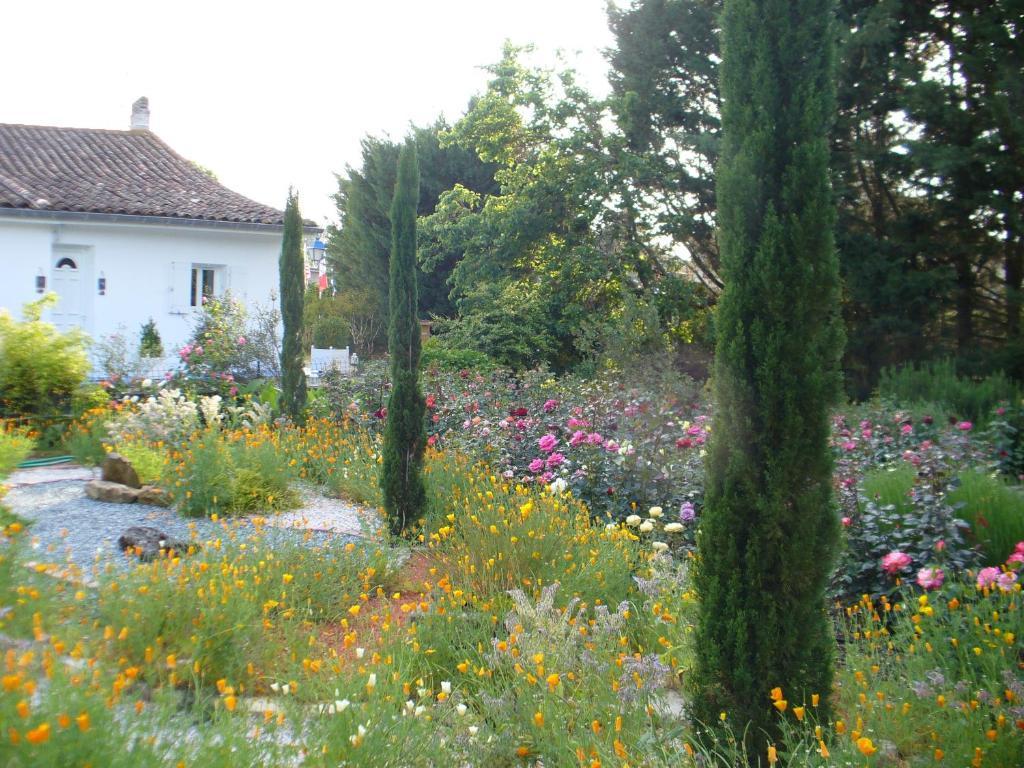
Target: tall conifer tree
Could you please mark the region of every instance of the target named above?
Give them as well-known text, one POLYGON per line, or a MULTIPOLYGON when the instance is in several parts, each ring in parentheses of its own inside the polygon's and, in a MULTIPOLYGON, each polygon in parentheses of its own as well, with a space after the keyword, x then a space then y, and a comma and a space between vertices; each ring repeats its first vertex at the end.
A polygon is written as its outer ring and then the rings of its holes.
POLYGON ((419 192, 419 174, 415 143, 410 139, 403 145, 398 162, 398 175, 391 209, 392 243, 389 271, 389 351, 392 385, 384 437, 381 486, 391 531, 398 536, 420 518, 425 502, 425 490, 421 471, 425 440, 425 401, 420 391, 419 368, 421 345, 417 312, 416 211, 419 192))
POLYGON ((297 194, 290 189, 285 210, 282 250, 279 262, 279 271, 283 336, 281 354, 282 389, 281 402, 282 411, 298 424, 303 421, 307 392, 303 364, 302 334, 304 293, 304 270, 302 232, 302 224, 297 194))
POLYGON ((833 110, 832 0, 726 0, 722 28, 723 149, 717 179, 719 237, 724 288, 717 311, 717 350, 714 375, 715 429, 709 454, 706 504, 698 541, 699 561, 695 578, 701 604, 697 632, 697 717, 712 723, 726 710, 732 723, 751 724, 747 737, 753 760, 764 755, 765 739, 779 735, 769 692, 778 685, 791 705, 810 704, 815 693, 826 707, 832 679, 833 640, 824 593, 834 557, 838 525, 831 492, 831 463, 828 448, 829 410, 838 393, 842 334, 838 311, 839 279, 833 240, 834 211, 828 177, 829 150, 826 137, 833 110))

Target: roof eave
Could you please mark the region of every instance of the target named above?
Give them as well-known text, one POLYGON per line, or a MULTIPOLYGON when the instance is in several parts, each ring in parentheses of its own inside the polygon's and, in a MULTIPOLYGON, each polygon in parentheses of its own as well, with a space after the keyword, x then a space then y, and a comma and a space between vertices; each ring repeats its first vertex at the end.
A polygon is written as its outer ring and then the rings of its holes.
MULTIPOLYGON (((274 224, 206 219, 194 219, 178 217, 151 216, 131 214, 118 214, 76 211, 47 210, 20 208, 0 207, 0 217, 58 222, 64 222, 130 224, 147 224, 151 225, 234 231, 267 232, 283 232, 283 224, 274 224)), ((309 233, 320 232, 321 228, 304 225, 303 230, 309 233)))

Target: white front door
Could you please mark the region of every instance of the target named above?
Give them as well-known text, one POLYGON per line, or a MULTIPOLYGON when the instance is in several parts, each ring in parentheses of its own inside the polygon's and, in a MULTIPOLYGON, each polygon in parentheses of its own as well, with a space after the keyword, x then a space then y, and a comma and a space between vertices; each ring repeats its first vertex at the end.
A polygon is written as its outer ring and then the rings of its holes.
POLYGON ((52 322, 60 331, 66 331, 72 328, 80 328, 84 326, 82 270, 82 266, 76 254, 57 251, 54 255, 54 263, 52 273, 51 289, 58 295, 58 301, 51 311, 52 322))

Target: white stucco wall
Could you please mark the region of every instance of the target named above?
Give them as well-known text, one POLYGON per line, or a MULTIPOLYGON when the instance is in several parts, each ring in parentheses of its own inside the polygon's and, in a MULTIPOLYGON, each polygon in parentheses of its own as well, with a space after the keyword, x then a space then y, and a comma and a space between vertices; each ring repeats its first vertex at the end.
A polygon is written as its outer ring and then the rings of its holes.
MULTIPOLYGON (((5 216, 0 211, 0 307, 20 318, 22 305, 39 297, 36 291, 36 276, 45 275, 48 290, 61 285, 61 275, 55 275, 55 264, 63 255, 73 257, 78 266, 76 295, 81 303, 74 317, 62 316, 60 303, 48 317, 59 324, 73 322, 95 338, 122 331, 131 339, 138 339, 142 324, 153 317, 167 353, 184 344, 190 332, 195 310, 190 307, 192 265, 217 267, 217 294, 226 289, 250 306, 255 302, 266 304, 278 290, 278 264, 282 232, 219 229, 201 226, 46 221, 5 216), (106 295, 99 295, 98 280, 101 275, 106 279, 106 295)), ((73 302, 62 302, 66 311, 73 302)))

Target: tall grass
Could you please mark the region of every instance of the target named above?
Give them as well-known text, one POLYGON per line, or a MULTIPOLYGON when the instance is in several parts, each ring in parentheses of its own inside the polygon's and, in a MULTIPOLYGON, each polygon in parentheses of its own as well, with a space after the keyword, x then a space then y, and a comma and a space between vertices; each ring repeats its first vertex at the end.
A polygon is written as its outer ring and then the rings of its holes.
POLYGON ((913 504, 910 493, 914 485, 917 472, 913 465, 903 464, 893 468, 878 468, 866 473, 862 482, 862 487, 865 494, 880 506, 893 506, 898 515, 902 515, 912 512, 913 504))
POLYGON ((973 534, 981 547, 986 565, 996 566, 1004 562, 1014 549, 1017 542, 1024 540, 1024 494, 1019 489, 997 478, 980 471, 966 471, 959 476, 959 485, 948 494, 948 501, 955 506, 960 505, 957 515, 971 524, 973 534))
POLYGON ((947 359, 918 365, 883 369, 877 390, 881 397, 902 404, 929 403, 946 408, 955 418, 981 422, 987 420, 995 407, 1003 401, 1018 402, 1024 393, 1020 385, 999 371, 979 380, 958 376, 954 361, 947 359))

